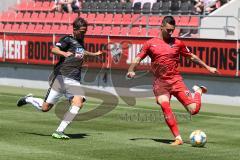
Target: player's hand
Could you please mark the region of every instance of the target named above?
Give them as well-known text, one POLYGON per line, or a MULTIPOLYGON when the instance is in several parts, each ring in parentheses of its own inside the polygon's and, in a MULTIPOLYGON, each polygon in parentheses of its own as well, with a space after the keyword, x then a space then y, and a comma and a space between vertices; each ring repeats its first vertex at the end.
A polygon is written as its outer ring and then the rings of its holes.
POLYGON ((130 73, 129 71, 126 75, 126 78, 131 79, 135 77, 136 73, 132 71, 130 73))
POLYGON ((64 57, 68 57, 72 55, 73 55, 73 53, 68 51, 67 53, 66 51, 64 57))
POLYGON ((220 74, 220 73, 217 69, 213 67, 209 67, 208 69, 211 73, 216 74, 220 74))

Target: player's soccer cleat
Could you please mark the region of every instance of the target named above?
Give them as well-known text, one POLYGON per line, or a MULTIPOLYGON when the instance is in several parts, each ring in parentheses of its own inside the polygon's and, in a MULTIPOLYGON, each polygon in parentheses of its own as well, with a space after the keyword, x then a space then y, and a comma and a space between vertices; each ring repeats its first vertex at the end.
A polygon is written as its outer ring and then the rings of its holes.
POLYGON ((65 140, 70 139, 70 137, 66 135, 62 132, 54 132, 52 135, 53 138, 60 139, 67 139, 65 140))
POLYGON ((27 97, 31 97, 34 95, 30 93, 24 97, 20 98, 17 102, 17 106, 20 107, 27 104, 26 99, 27 97))
POLYGON ((182 145, 183 143, 183 141, 182 140, 177 138, 177 140, 176 138, 174 142, 169 145, 173 146, 182 145))
POLYGON ((194 85, 192 88, 195 92, 199 90, 200 88, 202 91, 202 93, 207 93, 207 88, 204 86, 200 86, 194 85))

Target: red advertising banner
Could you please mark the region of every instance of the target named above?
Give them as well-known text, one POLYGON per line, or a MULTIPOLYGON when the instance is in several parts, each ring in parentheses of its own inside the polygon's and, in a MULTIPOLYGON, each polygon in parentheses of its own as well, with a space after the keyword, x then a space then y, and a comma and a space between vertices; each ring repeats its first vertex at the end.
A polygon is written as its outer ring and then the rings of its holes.
MULTIPOLYGON (((55 37, 52 35, 17 35, 7 34, 4 36, 0 33, 0 62, 21 63, 30 64, 51 65, 56 63, 59 57, 52 54, 51 51, 53 44, 59 40, 60 36, 55 37)), ((85 37, 85 49, 91 52, 97 52, 99 49, 105 53, 103 55, 96 57, 86 57, 84 66, 100 68, 127 69, 140 50, 144 42, 150 38, 120 37, 92 36, 85 37)), ((239 61, 237 60, 240 56, 237 56, 238 53, 236 49, 237 47, 236 41, 225 40, 223 41, 219 40, 183 39, 182 40, 189 49, 209 65, 217 68, 221 72, 222 76, 236 76, 236 72, 239 61)), ((180 58, 179 70, 184 73, 205 74, 209 74, 207 70, 192 62, 184 58, 180 58)), ((149 69, 151 61, 149 57, 146 57, 141 63, 138 69, 145 70, 149 69)))

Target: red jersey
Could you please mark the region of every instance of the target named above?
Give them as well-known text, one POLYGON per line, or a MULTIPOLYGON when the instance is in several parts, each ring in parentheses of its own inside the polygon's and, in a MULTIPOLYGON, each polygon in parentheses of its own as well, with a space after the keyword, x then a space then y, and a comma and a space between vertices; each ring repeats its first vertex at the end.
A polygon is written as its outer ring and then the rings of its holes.
POLYGON ((160 79, 164 81, 171 81, 174 79, 182 79, 178 70, 178 66, 180 59, 180 55, 185 56, 183 57, 188 57, 192 54, 191 53, 187 47, 185 46, 183 42, 178 39, 174 38, 173 38, 171 43, 167 43, 163 40, 159 38, 153 38, 149 40, 148 40, 143 46, 140 52, 137 56, 143 59, 148 55, 151 59, 151 63, 152 71, 156 79, 160 79))

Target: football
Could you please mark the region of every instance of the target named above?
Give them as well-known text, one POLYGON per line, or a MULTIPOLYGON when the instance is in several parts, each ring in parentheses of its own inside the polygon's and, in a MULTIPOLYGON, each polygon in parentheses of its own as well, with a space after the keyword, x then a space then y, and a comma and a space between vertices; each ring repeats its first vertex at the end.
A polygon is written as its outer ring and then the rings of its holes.
POLYGON ((203 131, 199 130, 197 130, 193 131, 190 135, 189 140, 190 138, 190 142, 193 147, 202 147, 206 144, 207 140, 207 136, 206 135, 203 131))

